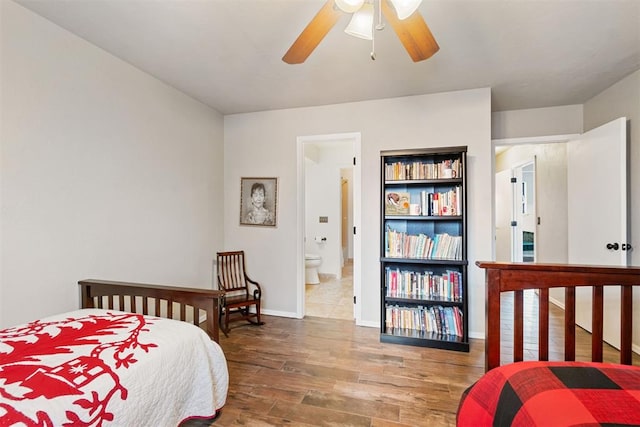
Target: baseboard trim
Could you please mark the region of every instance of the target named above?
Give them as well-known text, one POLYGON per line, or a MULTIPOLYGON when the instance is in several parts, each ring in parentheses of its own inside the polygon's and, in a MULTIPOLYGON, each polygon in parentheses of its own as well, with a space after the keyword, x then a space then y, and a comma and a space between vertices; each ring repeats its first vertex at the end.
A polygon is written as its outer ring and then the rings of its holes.
POLYGON ((292 318, 298 318, 296 313, 294 312, 288 312, 272 310, 268 310, 262 309, 260 314, 279 317, 292 318))

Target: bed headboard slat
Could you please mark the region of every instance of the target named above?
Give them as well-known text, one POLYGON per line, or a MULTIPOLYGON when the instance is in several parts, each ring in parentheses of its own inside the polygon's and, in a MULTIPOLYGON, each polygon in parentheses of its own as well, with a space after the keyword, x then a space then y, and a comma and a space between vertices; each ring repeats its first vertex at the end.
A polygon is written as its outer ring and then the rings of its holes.
POLYGON ((548 345, 549 341, 549 289, 543 289, 539 291, 539 328, 538 332, 539 352, 539 360, 548 361, 549 359, 549 349, 548 345))
POLYGON ((565 361, 575 361, 576 327, 576 307, 575 288, 567 287, 565 290, 565 323, 564 327, 565 343, 564 352, 565 350, 565 361))
POLYGON ((217 342, 219 338, 219 321, 220 299, 225 295, 223 291, 207 289, 177 287, 173 286, 155 285, 87 279, 77 282, 80 286, 82 308, 103 308, 103 297, 107 298, 109 302, 109 308, 113 310, 112 303, 114 296, 118 296, 119 302, 118 310, 125 311, 138 312, 137 298, 141 298, 142 314, 149 314, 150 297, 155 300, 151 303, 155 308, 155 316, 161 317, 174 318, 174 304, 178 304, 179 320, 188 321, 188 313, 192 314, 192 323, 198 326, 203 326, 208 335, 217 342), (200 322, 200 310, 206 312, 206 319, 202 325, 200 322), (162 309, 162 301, 166 301, 166 316, 162 309), (187 313, 186 305, 191 308, 187 313))
POLYGON ((523 322, 523 291, 514 291, 514 317, 513 321, 514 327, 514 361, 523 361, 523 329, 524 331, 523 322))
POLYGON ((621 364, 632 364, 632 338, 633 330, 632 332, 633 316, 633 287, 629 285, 626 285, 621 287, 621 347, 621 364))
POLYGON ((603 286, 593 286, 592 291, 592 357, 592 361, 597 362, 602 362, 603 354, 603 348, 602 344, 603 336, 603 286))

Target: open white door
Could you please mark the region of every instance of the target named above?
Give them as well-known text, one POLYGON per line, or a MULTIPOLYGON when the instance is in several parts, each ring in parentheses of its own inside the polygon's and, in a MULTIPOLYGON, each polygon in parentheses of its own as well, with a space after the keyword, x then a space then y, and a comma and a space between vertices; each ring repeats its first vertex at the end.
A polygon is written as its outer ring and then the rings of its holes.
POLYGON ((514 202, 515 206, 514 213, 515 224, 513 228, 514 256, 513 262, 535 262, 536 217, 535 190, 535 157, 523 164, 513 168, 513 174, 516 179, 514 189, 514 202))
POLYGON ((534 239, 536 229, 535 192, 535 157, 533 159, 517 166, 495 173, 496 236, 495 259, 500 262, 535 262, 534 239))
MULTIPOLYGON (((568 208, 568 263, 598 265, 627 265, 628 257, 626 246, 628 239, 627 206, 627 161, 626 118, 620 118, 583 134, 580 138, 569 142, 567 148, 568 208)), ((605 292, 604 340, 619 349, 619 292, 612 289, 609 293, 605 292)), ((576 322, 584 328, 591 331, 591 290, 587 287, 576 294, 576 322)))
POLYGON ((499 262, 512 262, 512 228, 511 224, 513 209, 513 201, 511 177, 512 173, 511 169, 506 169, 495 174, 495 211, 496 215, 495 226, 495 260, 499 262))

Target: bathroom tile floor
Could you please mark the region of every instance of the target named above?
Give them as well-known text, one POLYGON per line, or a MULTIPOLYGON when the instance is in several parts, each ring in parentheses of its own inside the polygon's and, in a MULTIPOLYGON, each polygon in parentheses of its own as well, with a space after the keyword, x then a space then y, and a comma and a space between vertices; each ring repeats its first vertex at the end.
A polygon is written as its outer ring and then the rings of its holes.
POLYGON ((340 279, 321 277, 321 283, 316 285, 306 285, 306 295, 305 314, 308 316, 337 319, 353 320, 353 259, 346 261, 342 270, 342 278, 340 279))

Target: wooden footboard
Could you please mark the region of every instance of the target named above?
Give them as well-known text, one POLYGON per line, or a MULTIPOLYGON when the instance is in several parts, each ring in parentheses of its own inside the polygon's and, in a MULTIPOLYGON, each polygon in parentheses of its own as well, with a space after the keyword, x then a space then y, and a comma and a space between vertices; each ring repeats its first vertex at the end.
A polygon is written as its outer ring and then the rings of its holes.
POLYGON ((549 346, 549 289, 559 287, 565 288, 564 351, 566 361, 575 361, 575 329, 576 288, 582 286, 592 286, 592 361, 601 363, 603 350, 603 296, 605 287, 618 286, 621 290, 620 324, 621 332, 620 364, 632 364, 632 342, 633 286, 640 286, 640 268, 636 267, 595 266, 556 264, 539 264, 484 262, 478 261, 476 265, 486 270, 486 318, 485 371, 500 366, 500 354, 501 338, 500 334, 501 292, 514 291, 513 343, 514 361, 523 361, 523 289, 539 289, 539 313, 538 330, 539 360, 548 360, 549 346))
POLYGON ((79 282, 81 293, 81 308, 99 308, 126 311, 175 319, 189 322, 202 327, 214 341, 219 342, 219 320, 220 300, 224 293, 216 290, 203 289, 108 281, 88 279, 79 282))

